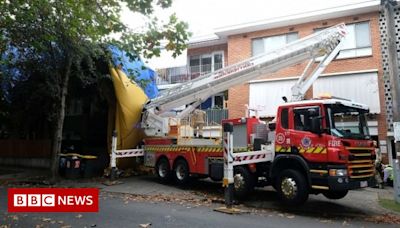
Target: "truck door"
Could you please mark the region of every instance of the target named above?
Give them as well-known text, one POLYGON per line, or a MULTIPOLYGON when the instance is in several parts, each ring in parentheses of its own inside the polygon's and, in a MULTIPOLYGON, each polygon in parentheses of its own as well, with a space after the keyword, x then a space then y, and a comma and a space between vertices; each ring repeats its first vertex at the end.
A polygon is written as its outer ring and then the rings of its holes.
MULTIPOLYGON (((310 106, 294 107, 289 118, 291 119, 289 129, 292 153, 297 153, 303 156, 307 161, 312 162, 319 162, 326 159, 327 150, 325 140, 322 133, 321 134, 311 133, 312 118, 322 118, 321 106, 315 106, 310 106)), ((320 120, 321 124, 324 122, 320 120)))

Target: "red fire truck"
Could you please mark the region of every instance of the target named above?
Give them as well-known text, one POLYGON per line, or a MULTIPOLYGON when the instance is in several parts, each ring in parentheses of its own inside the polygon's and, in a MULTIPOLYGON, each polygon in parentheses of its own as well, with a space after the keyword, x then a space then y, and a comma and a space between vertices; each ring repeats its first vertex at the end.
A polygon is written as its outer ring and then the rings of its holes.
POLYGON ((228 119, 222 123, 233 123, 234 185, 236 196, 242 197, 247 195, 255 186, 273 185, 283 201, 290 204, 300 204, 306 201, 309 194, 321 193, 331 199, 339 199, 345 196, 349 190, 372 186, 374 182, 374 147, 369 135, 366 116, 369 110, 367 106, 348 100, 330 97, 308 100, 303 99, 305 93, 326 67, 338 53, 346 32, 344 24, 340 24, 289 44, 284 47, 227 67, 165 91, 161 96, 148 102, 144 107, 141 125, 147 135, 144 140, 143 152, 145 165, 155 168, 157 175, 162 182, 167 182, 173 179, 179 184, 187 183, 191 177, 209 177, 213 180, 220 181, 224 179, 222 137, 194 138, 185 130, 188 126, 180 121, 211 95, 226 90, 232 86, 243 83, 267 73, 272 72, 311 59, 304 72, 292 90, 292 100, 283 104, 279 106, 274 120, 267 123, 255 117, 228 119), (188 105, 185 110, 171 117, 170 110, 183 105, 188 105), (177 123, 171 125, 171 119, 177 123))

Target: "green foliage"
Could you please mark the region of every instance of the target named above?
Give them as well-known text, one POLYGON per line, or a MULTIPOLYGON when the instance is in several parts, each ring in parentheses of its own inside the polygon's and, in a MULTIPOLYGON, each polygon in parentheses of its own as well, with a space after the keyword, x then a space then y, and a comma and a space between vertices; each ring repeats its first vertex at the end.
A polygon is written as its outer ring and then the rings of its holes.
MULTIPOLYGON (((0 0, 0 65, 10 69, 19 69, 20 76, 10 71, 1 75, 1 84, 8 83, 12 91, 9 94, 13 106, 12 110, 17 112, 22 121, 39 122, 33 116, 52 121, 53 143, 53 160, 56 161, 58 151, 60 151, 60 134, 62 130, 66 96, 70 77, 79 78, 83 85, 95 84, 98 77, 104 75, 104 70, 110 57, 105 47, 111 44, 129 53, 131 58, 141 56, 147 58, 160 55, 161 43, 165 44, 166 49, 172 51, 174 56, 180 54, 186 47, 186 42, 190 35, 187 31, 187 24, 177 19, 176 15, 171 15, 166 21, 160 20, 154 15, 157 9, 169 8, 172 4, 172 0, 0 0), (142 16, 145 22, 143 26, 136 28, 131 28, 120 19, 124 8, 142 16), (99 62, 104 63, 99 68, 99 62), (32 117, 26 118, 30 113, 32 117)), ((51 168, 57 171, 55 162, 51 168)))
MULTIPOLYGON (((0 30, 3 35, 0 39, 0 51, 5 52, 7 43, 23 51, 29 50, 33 58, 46 53, 55 55, 57 51, 63 51, 74 56, 77 63, 82 56, 99 55, 103 51, 101 44, 113 43, 129 53, 136 53, 145 57, 160 56, 160 41, 165 40, 167 50, 173 50, 175 56, 186 48, 186 42, 189 36, 186 23, 178 20, 175 15, 171 15, 167 22, 162 22, 152 15, 156 7, 166 8, 171 5, 171 0, 127 0, 123 1, 109 0, 66 0, 62 1, 24 0, 0 0, 0 7, 2 11, 0 18, 0 30), (148 23, 136 31, 124 24, 120 18, 120 13, 124 5, 132 11, 142 14, 148 23)), ((59 61, 58 66, 63 65, 59 61)))
POLYGON ((82 83, 93 83, 93 75, 98 75, 98 70, 95 62, 100 58, 109 57, 104 48, 107 44, 112 44, 129 53, 131 58, 135 58, 139 55, 148 58, 160 55, 161 42, 165 43, 166 49, 172 51, 174 56, 180 54, 186 47, 186 42, 190 35, 187 31, 187 24, 177 19, 175 15, 171 15, 167 21, 161 21, 154 14, 156 8, 168 8, 172 5, 172 0, 65 0, 61 1, 55 0, 0 0, 0 51, 2 64, 8 67, 19 67, 26 77, 40 71, 46 85, 53 88, 49 89, 56 98, 60 95, 62 86, 66 81, 66 73, 81 78, 82 83), (141 15, 146 22, 142 27, 133 29, 129 27, 121 21, 121 13, 124 8, 141 15), (11 46, 17 52, 8 52, 11 46), (15 58, 14 53, 20 53, 15 58))

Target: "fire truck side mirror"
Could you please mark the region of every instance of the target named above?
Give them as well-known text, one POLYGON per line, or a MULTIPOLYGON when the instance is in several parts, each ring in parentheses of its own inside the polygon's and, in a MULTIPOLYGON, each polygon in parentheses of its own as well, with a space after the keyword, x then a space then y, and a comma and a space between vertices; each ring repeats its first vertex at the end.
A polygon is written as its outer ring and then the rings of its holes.
POLYGON ((322 134, 322 128, 321 121, 321 117, 312 117, 311 120, 311 125, 310 132, 315 133, 313 134, 318 134, 318 135, 322 134))

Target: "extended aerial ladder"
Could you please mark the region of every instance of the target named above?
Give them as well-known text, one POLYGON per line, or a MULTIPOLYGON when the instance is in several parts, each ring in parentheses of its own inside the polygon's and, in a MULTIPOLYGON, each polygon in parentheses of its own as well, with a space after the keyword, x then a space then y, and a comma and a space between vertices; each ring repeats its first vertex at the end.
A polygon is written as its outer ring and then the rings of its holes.
POLYGON ((189 113, 213 94, 225 91, 233 86, 241 84, 270 72, 274 72, 281 69, 300 63, 310 58, 310 60, 298 81, 292 88, 292 101, 302 100, 305 93, 326 67, 336 56, 340 50, 341 42, 347 33, 345 25, 342 23, 293 42, 281 48, 250 58, 246 60, 229 66, 176 86, 165 91, 158 97, 148 102, 144 107, 142 115, 142 126, 147 136, 165 136, 168 132, 168 117, 172 116, 170 110, 185 105, 189 105, 181 112, 173 117, 181 118, 189 113), (315 67, 313 63, 318 63, 315 67))

